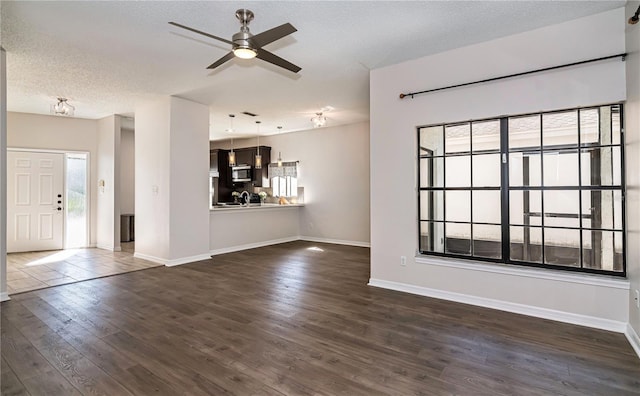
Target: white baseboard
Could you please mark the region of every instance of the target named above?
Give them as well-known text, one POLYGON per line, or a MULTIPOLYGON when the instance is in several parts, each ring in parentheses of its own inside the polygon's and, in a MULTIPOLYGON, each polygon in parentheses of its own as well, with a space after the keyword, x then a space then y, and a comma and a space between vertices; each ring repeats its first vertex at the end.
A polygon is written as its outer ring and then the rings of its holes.
POLYGON ((120 246, 116 247, 107 245, 103 245, 99 244, 95 246, 99 249, 101 249, 116 252, 122 251, 120 246))
POLYGON ((164 265, 168 262, 168 260, 153 256, 136 252, 134 252, 133 256, 134 258, 138 258, 153 262, 164 265))
POLYGON ((239 245, 211 250, 209 253, 213 256, 228 253, 250 249, 290 242, 299 240, 300 239, 297 235, 293 237, 289 237, 277 239, 258 242, 254 243, 239 245))
POLYGON ((353 241, 345 240, 332 239, 326 238, 322 238, 306 236, 300 236, 299 239, 301 240, 313 242, 345 245, 363 247, 371 247, 370 242, 353 241))
POLYGON ((371 286, 415 294, 430 297, 473 305, 541 318, 621 333, 625 333, 627 329, 627 323, 613 320, 544 308, 475 296, 416 286, 407 284, 370 278, 369 285, 371 286))
POLYGON ((203 254, 177 259, 168 260, 166 264, 165 265, 170 267, 179 265, 211 259, 211 255, 207 253, 208 254, 203 254))
POLYGON ((10 298, 7 292, 3 292, 1 293, 0 294, 0 302, 9 301, 10 299, 10 298))
POLYGON ((134 258, 138 258, 153 262, 164 265, 169 267, 174 266, 200 261, 207 260, 212 257, 208 254, 204 254, 187 257, 176 259, 170 259, 172 260, 157 257, 137 252, 134 253, 134 258))
POLYGON ((638 356, 640 359, 640 338, 631 325, 631 324, 628 323, 626 327, 625 335, 631 345, 638 356))

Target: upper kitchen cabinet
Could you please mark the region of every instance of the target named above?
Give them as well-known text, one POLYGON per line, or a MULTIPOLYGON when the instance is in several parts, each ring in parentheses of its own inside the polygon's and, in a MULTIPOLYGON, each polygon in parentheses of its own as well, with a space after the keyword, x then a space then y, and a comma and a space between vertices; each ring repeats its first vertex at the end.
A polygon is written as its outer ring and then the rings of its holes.
MULTIPOLYGON (((270 161, 270 157, 271 147, 265 146, 260 146, 260 154, 262 157, 262 169, 255 169, 255 156, 257 153, 257 146, 234 149, 237 165, 248 165, 251 167, 252 175, 251 185, 257 187, 268 185, 268 177, 267 168, 270 161)), ((220 188, 223 186, 234 187, 232 180, 232 171, 228 161, 228 156, 229 150, 215 149, 210 150, 210 172, 218 171, 220 188)))

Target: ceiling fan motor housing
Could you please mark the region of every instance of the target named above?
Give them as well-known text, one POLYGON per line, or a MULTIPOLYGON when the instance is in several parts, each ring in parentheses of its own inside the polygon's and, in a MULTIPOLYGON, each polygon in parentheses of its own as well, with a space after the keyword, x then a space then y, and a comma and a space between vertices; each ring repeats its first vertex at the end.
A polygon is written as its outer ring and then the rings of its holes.
POLYGON ((242 48, 255 49, 250 40, 253 36, 247 29, 247 31, 243 31, 236 33, 232 36, 232 40, 234 44, 233 49, 242 48))
POLYGON ((235 14, 236 17, 240 22, 242 26, 240 32, 236 33, 232 36, 232 40, 234 44, 233 50, 240 49, 247 49, 255 51, 255 47, 251 41, 250 41, 253 36, 249 30, 248 24, 253 20, 254 16, 253 12, 247 9, 238 9, 235 14))

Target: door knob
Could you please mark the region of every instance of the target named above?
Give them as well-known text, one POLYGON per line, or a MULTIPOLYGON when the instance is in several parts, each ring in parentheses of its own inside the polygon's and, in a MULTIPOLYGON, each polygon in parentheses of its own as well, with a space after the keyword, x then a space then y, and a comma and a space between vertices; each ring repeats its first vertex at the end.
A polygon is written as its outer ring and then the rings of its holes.
POLYGON ((63 209, 61 207, 57 207, 57 210, 60 211, 63 209))

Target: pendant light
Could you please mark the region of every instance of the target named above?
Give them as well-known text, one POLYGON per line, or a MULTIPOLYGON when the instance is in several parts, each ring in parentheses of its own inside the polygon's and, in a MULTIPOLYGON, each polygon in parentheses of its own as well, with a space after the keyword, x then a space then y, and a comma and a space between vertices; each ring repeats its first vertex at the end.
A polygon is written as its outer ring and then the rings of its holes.
MULTIPOLYGON (((281 156, 281 152, 280 151, 278 157, 277 161, 277 165, 278 167, 282 167, 282 163, 283 163, 281 156)), ((278 126, 279 133, 281 132, 282 126, 278 126)))
POLYGON ((260 135, 260 125, 261 121, 256 121, 257 127, 257 153, 255 157, 255 163, 254 167, 257 169, 261 169, 262 167, 262 158, 260 154, 260 143, 259 139, 260 135))
POLYGON ((233 167, 236 166, 236 158, 235 153, 233 150, 233 137, 231 140, 231 150, 228 154, 228 157, 229 167, 233 167))
MULTIPOLYGON (((228 159, 229 167, 232 167, 236 165, 236 158, 235 153, 233 149, 233 138, 231 138, 231 149, 229 153, 228 154, 228 159)), ((233 125, 233 120, 235 116, 234 114, 229 114, 230 124, 230 126, 228 130, 227 128, 227 132, 232 133, 234 132, 233 125)))

